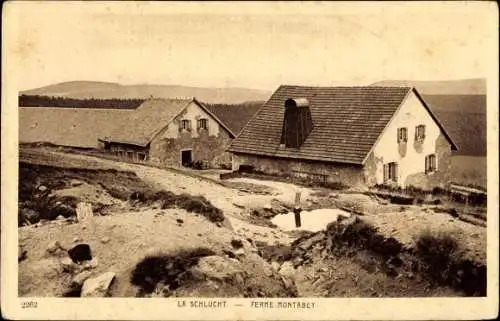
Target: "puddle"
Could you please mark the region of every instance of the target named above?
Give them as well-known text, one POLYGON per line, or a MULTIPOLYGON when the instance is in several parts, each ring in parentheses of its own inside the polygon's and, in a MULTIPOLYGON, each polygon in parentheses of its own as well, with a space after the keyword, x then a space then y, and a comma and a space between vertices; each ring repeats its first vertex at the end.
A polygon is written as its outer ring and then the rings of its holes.
POLYGON ((294 213, 291 212, 287 214, 278 215, 273 218, 271 222, 279 226, 283 230, 304 230, 314 232, 320 231, 325 229, 328 224, 333 221, 336 221, 338 216, 350 217, 350 213, 339 209, 316 209, 318 210, 306 211, 301 211, 301 227, 296 229, 295 224, 295 220, 294 213))

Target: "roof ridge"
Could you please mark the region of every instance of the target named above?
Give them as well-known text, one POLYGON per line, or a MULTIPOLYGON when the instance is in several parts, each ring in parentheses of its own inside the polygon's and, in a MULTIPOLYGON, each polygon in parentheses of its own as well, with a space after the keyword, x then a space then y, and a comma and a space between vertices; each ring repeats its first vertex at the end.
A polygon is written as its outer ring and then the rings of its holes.
POLYGON ((296 85, 289 85, 283 84, 278 87, 281 88, 290 88, 295 87, 293 88, 314 89, 332 89, 339 88, 337 89, 356 88, 372 88, 370 89, 385 88, 383 89, 392 88, 394 89, 399 88, 397 89, 402 88, 408 89, 415 88, 414 86, 401 85, 401 86, 394 85, 388 86, 384 86, 362 85, 354 85, 350 86, 346 85, 340 86, 318 86, 296 85))

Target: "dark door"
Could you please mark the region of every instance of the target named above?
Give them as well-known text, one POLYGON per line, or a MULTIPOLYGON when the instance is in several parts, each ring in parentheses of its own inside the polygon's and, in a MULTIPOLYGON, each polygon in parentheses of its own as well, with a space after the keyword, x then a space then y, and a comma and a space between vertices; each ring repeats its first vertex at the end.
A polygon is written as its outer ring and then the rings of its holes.
POLYGON ((189 167, 192 165, 192 152, 191 150, 181 151, 182 166, 189 167))

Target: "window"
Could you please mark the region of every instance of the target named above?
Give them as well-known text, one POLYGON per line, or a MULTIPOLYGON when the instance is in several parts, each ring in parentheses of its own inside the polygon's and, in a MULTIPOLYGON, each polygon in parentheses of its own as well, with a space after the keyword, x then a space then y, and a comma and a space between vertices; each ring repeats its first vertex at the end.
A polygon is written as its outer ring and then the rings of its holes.
POLYGON ((189 120, 182 120, 180 126, 180 131, 186 130, 189 131, 191 130, 191 121, 189 120))
POLYGON ((416 125, 415 135, 415 139, 416 141, 420 141, 424 140, 425 136, 425 125, 418 125, 417 127, 416 125))
POLYGON ((385 183, 390 182, 397 182, 397 163, 393 162, 385 164, 384 165, 384 181, 385 183))
POLYGON ((425 174, 434 172, 437 170, 436 161, 436 156, 433 154, 431 154, 425 157, 425 174))
POLYGON ((198 129, 208 130, 208 120, 206 119, 199 119, 198 122, 198 129))
POLYGON ((397 142, 400 143, 407 142, 407 128, 405 127, 403 128, 398 128, 397 142))

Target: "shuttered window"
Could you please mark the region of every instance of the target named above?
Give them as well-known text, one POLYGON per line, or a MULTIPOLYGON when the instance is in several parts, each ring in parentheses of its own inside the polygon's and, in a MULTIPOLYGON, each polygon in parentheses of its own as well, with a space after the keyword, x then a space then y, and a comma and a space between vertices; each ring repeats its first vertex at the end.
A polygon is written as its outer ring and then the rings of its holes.
POLYGON ((402 143, 407 142, 407 128, 405 127, 401 128, 398 128, 397 133, 397 141, 398 143, 402 143))
POLYGON ((198 122, 198 129, 200 129, 207 130, 208 128, 208 120, 204 118, 203 119, 199 119, 198 122))
POLYGON ((415 139, 416 141, 420 141, 424 140, 425 136, 425 125, 417 125, 415 131, 415 139))
POLYGON ((180 124, 179 130, 181 131, 185 130, 190 131, 191 129, 191 120, 182 120, 180 124))
POLYGON ((384 182, 388 183, 389 182, 397 182, 397 164, 396 162, 392 162, 390 163, 384 164, 384 169, 383 167, 384 173, 384 182))
POLYGON ((436 158, 435 154, 431 154, 425 157, 425 174, 435 172, 437 169, 436 162, 436 158))

